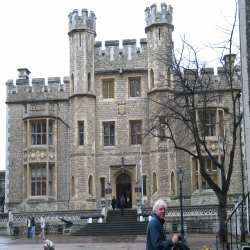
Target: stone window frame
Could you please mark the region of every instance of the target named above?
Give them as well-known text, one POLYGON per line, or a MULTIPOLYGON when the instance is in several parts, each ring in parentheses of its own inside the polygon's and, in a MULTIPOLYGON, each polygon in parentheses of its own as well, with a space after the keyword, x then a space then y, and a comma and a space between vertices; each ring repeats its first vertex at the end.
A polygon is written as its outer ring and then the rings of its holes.
POLYGON ((101 120, 100 123, 101 139, 101 145, 103 150, 110 149, 115 149, 117 144, 117 120, 113 119, 111 120, 101 120), (107 124, 114 124, 114 146, 104 146, 104 125, 107 124))
POLYGON ((142 89, 142 76, 140 75, 136 76, 138 75, 134 76, 128 76, 128 98, 140 98, 142 95, 141 91, 142 89), (131 95, 131 81, 139 81, 139 95, 136 94, 136 89, 135 87, 135 92, 134 94, 136 95, 132 96, 131 95))
POLYGON ((103 147, 115 147, 116 143, 115 141, 116 137, 116 132, 115 121, 104 121, 102 122, 102 126, 103 134, 102 132, 103 138, 103 147), (110 134, 110 126, 113 125, 114 127, 114 129, 113 134, 110 134), (106 134, 105 136, 105 126, 109 126, 108 127, 109 134, 108 135, 106 134), (109 138, 109 145, 105 145, 105 138, 109 138), (110 142, 111 137, 113 137, 114 145, 110 145, 111 140, 110 142))
POLYGON ((31 185, 30 194, 31 197, 43 197, 49 195, 47 196, 52 196, 52 167, 49 167, 48 170, 48 174, 47 171, 46 164, 40 164, 38 165, 34 165, 30 166, 31 175, 30 176, 30 181, 31 185), (40 189, 40 191, 38 194, 38 190, 40 189), (47 179, 48 176, 48 181, 47 179), (48 182, 48 186, 47 184, 48 182), (39 185, 39 189, 38 187, 39 185))
POLYGON ((165 116, 159 116, 159 129, 158 127, 159 139, 161 141, 166 141, 166 137, 164 136, 166 136, 166 132, 165 129, 166 131, 165 120, 165 116))
POLYGON ((85 135, 84 130, 85 132, 84 126, 85 124, 83 120, 79 121, 78 122, 78 146, 84 146, 84 133, 85 135), (81 129, 81 123, 82 125, 82 132, 81 129), (81 136, 82 138, 82 145, 81 142, 81 136))
POLYGON ((47 118, 43 119, 31 119, 29 120, 30 126, 30 144, 32 147, 35 146, 52 146, 53 144, 53 120, 49 120, 49 121, 47 124, 47 118), (40 124, 40 131, 38 131, 39 126, 37 125, 40 124), (38 138, 40 138, 40 145, 38 142, 38 138), (45 132, 44 129, 44 123, 45 125, 45 132))
MULTIPOLYGON (((205 191, 211 191, 212 193, 212 189, 209 186, 205 179, 201 176, 200 169, 200 164, 198 160, 193 158, 193 170, 195 178, 194 181, 194 191, 198 191, 197 190, 200 192, 205 191)), ((219 171, 219 170, 216 166, 208 156, 203 156, 203 160, 205 161, 205 170, 206 172, 218 186, 220 186, 219 181, 220 176, 219 171)))
POLYGON ((142 119, 137 119, 135 120, 129 120, 129 141, 131 146, 137 146, 142 144, 142 129, 143 126, 142 119), (137 131, 138 127, 136 129, 135 133, 132 134, 133 130, 132 132, 132 127, 131 125, 134 124, 140 124, 141 126, 141 133, 139 134, 138 133, 137 131), (132 136, 136 136, 136 143, 133 143, 132 136), (141 135, 140 136, 141 143, 137 143, 138 141, 138 135, 141 135))

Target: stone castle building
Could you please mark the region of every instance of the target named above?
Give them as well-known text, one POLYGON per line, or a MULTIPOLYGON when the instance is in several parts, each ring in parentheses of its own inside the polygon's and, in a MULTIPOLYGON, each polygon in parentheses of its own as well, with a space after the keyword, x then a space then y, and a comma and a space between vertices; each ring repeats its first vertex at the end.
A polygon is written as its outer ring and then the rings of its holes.
MULTIPOLYGON (((199 167, 190 156, 182 152, 176 151, 168 140, 148 136, 144 139, 144 132, 147 128, 150 112, 156 108, 148 99, 157 99, 159 94, 166 95, 174 91, 173 72, 170 62, 166 69, 155 59, 154 54, 161 53, 166 42, 171 46, 173 29, 172 16, 172 7, 162 3, 159 13, 155 4, 145 10, 147 38, 140 39, 140 48, 136 47, 136 40, 123 40, 121 49, 117 40, 106 41, 104 51, 101 42, 95 41, 96 31, 96 16, 83 8, 79 16, 77 9, 68 15, 70 55, 70 75, 63 78, 53 77, 47 79, 47 85, 44 78, 29 79, 30 70, 24 68, 18 69, 18 78, 15 82, 11 80, 6 81, 7 95, 7 142, 5 194, 5 209, 15 212, 91 209, 101 208, 113 195, 119 201, 121 195, 125 194, 128 208, 136 208, 141 203, 142 191, 145 204, 150 206, 159 198, 166 200, 169 205, 179 205, 177 175, 180 165, 185 174, 183 189, 186 205, 204 205, 217 203, 217 198, 198 172, 199 167), (168 87, 163 89, 164 83, 157 72, 166 72, 168 87), (140 151, 142 147, 142 174, 139 169, 140 151), (163 39, 165 33, 168 40, 163 39)), ((229 198, 241 194, 241 175, 239 147, 238 147, 229 198)), ((208 138, 214 156, 221 157, 220 137, 225 129, 215 126, 208 138)), ((213 106, 212 115, 216 119, 227 115, 225 110, 231 103, 227 94, 224 99, 213 106)), ((214 168, 204 152, 207 170, 213 175, 214 180, 220 184, 220 173, 214 168)), ((210 68, 211 78, 215 84, 222 81, 219 68, 217 77, 210 68)), ((235 89, 240 88, 240 80, 235 78, 235 89)), ((172 60, 172 51, 169 49, 168 59, 172 60)), ((182 134, 177 128, 176 133, 182 134)))

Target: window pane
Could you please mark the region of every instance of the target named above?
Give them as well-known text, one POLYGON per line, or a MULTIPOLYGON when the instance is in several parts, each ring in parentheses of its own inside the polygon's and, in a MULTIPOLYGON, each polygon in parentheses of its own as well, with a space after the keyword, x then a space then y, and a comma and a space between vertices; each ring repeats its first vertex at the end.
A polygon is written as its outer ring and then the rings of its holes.
POLYGON ((112 135, 110 138, 110 146, 114 146, 115 145, 114 141, 114 137, 112 135))
POLYGON ((53 124, 49 123, 49 133, 52 133, 52 125, 53 124))
POLYGON ((37 135, 37 145, 41 145, 41 135, 37 135))
POLYGON ((42 144, 45 145, 46 145, 46 134, 43 134, 42 137, 42 144))
POLYGON ((49 138, 49 145, 52 145, 52 135, 50 133, 49 138))
POLYGON ((137 134, 141 134, 141 124, 139 122, 137 125, 137 134))
POLYGON ((135 97, 135 83, 136 82, 132 81, 130 83, 130 97, 135 97))
POLYGON ((32 145, 36 145, 36 136, 34 135, 32 135, 32 145))
POLYGON ((211 173, 211 160, 207 160, 207 173, 211 173))
POLYGON ((109 135, 109 127, 106 123, 104 126, 104 135, 109 135))
POLYGON ((109 137, 104 137, 104 146, 109 146, 109 137))
POLYGON ((32 125, 32 133, 36 133, 36 126, 34 122, 32 125))
POLYGON ((108 83, 104 83, 103 86, 103 98, 108 98, 108 83))
POLYGON ((42 180, 46 180, 46 168, 44 168, 46 167, 42 168, 42 180))
POLYGON ((41 180, 41 168, 37 168, 37 180, 41 180))
POLYGON ((49 182, 49 190, 48 191, 50 197, 52 194, 52 184, 53 183, 49 182))
POLYGON ((83 142, 83 134, 80 134, 79 139, 79 145, 84 145, 83 142))
POLYGON ((110 135, 114 135, 114 125, 112 123, 110 126, 110 135))
POLYGON ((131 144, 134 144, 132 145, 136 144, 136 137, 137 136, 133 135, 131 137, 131 144))
POLYGON ((199 189, 199 187, 198 176, 196 176, 197 189, 199 189))
POLYGON ((103 178, 101 178, 101 197, 105 197, 105 179, 103 178))
POLYGON ((141 135, 138 135, 137 138, 137 144, 141 144, 142 143, 141 140, 141 135))
POLYGON ((46 133, 46 123, 42 123, 42 133, 46 133))
POLYGON ((135 124, 133 123, 131 123, 131 134, 135 134, 135 124))
POLYGON ((34 181, 31 185, 31 190, 32 188, 31 195, 33 196, 37 195, 35 193, 35 185, 34 181))
POLYGON ((114 98, 114 84, 112 81, 109 85, 109 98, 114 98))
POLYGON ((36 172, 35 168, 32 168, 31 173, 31 180, 34 181, 35 181, 36 173, 36 172))
POLYGON ((41 195, 41 185, 38 181, 37 186, 37 195, 41 195))
POLYGON ((52 171, 50 166, 49 168, 49 181, 53 180, 52 179, 52 171))
POLYGON ((37 125, 37 133, 41 133, 41 124, 39 122, 37 125))
POLYGON ((84 127, 83 129, 83 123, 80 123, 79 126, 79 132, 83 132, 84 127))
POLYGON ((136 81, 136 96, 140 96, 140 81, 136 81))
POLYGON ((42 195, 46 195, 46 183, 44 181, 42 184, 42 195))

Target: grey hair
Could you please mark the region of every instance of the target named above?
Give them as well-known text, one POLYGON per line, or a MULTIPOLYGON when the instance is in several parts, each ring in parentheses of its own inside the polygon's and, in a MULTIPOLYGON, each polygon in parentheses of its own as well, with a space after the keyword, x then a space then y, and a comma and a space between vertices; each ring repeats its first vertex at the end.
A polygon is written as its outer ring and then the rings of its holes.
POLYGON ((153 209, 153 211, 156 211, 159 205, 164 205, 165 207, 165 211, 167 208, 167 204, 164 202, 166 201, 164 201, 160 199, 161 200, 157 200, 154 204, 153 209))

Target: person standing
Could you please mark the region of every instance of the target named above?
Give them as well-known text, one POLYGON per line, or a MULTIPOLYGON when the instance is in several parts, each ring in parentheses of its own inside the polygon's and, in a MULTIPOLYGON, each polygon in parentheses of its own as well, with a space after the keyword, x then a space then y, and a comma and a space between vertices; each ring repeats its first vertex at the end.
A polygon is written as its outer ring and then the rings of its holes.
POLYGON ((156 201, 153 207, 153 214, 152 218, 148 224, 147 229, 146 250, 155 250, 153 249, 162 250, 171 250, 174 245, 178 243, 178 235, 174 235, 173 238, 166 239, 166 233, 163 227, 163 225, 165 222, 164 218, 166 213, 167 205, 163 200, 159 200, 157 201, 156 201))
POLYGON ((121 199, 120 197, 121 211, 121 216, 122 214, 123 216, 125 203, 126 201, 123 193, 121 199))
POLYGON ((34 214, 32 214, 31 221, 31 228, 30 237, 33 236, 31 237, 35 238, 35 219, 34 214))
POLYGON ((30 220, 30 216, 28 216, 27 221, 27 238, 31 237, 30 236, 30 231, 31 227, 30 229, 31 225, 30 220))
POLYGON ((113 215, 115 215, 116 201, 116 200, 114 195, 112 200, 111 205, 113 209, 113 215))
POLYGON ((41 227, 41 231, 42 230, 40 234, 39 235, 39 239, 41 236, 41 234, 44 240, 45 240, 44 230, 45 226, 45 217, 46 216, 42 215, 40 223, 41 227))

